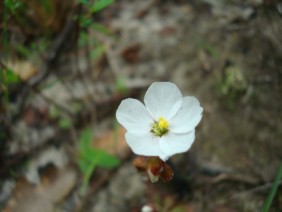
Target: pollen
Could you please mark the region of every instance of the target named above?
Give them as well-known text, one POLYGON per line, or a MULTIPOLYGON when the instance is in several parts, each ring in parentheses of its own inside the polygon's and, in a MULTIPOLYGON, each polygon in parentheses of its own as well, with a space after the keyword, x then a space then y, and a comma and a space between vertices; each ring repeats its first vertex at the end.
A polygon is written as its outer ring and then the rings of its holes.
POLYGON ((160 137, 168 132, 169 124, 167 120, 165 118, 161 117, 160 117, 158 122, 155 122, 152 127, 151 132, 160 137))
POLYGON ((169 126, 169 123, 164 119, 166 118, 160 117, 159 120, 158 124, 161 129, 166 129, 167 130, 169 126))

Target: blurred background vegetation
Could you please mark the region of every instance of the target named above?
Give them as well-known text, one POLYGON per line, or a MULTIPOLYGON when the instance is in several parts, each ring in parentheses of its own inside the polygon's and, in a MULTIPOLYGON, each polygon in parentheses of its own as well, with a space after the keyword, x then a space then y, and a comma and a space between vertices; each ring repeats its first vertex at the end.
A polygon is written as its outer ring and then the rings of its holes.
POLYGON ((3 0, 0 6, 0 122, 0 210, 12 211, 138 211, 147 203, 157 211, 254 211, 261 210, 280 211, 282 203, 281 177, 278 172, 282 156, 282 36, 282 3, 278 0, 248 0, 244 1, 220 0, 146 0, 142 1, 116 0, 3 0), (132 97, 141 99, 148 86, 155 81, 171 81, 177 84, 184 94, 198 97, 204 108, 203 120, 197 130, 197 140, 188 154, 175 156, 171 161, 175 169, 175 180, 169 184, 147 185, 144 176, 136 171, 131 164, 132 155, 124 140, 124 130, 115 122, 115 110, 122 99, 132 97), (267 200, 272 187, 272 193, 267 200))

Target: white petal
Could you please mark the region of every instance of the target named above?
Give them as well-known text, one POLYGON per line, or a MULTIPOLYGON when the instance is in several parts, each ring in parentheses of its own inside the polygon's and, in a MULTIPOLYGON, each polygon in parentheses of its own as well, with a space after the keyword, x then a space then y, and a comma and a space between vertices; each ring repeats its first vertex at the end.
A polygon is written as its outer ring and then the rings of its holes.
POLYGON ((125 135, 126 140, 128 144, 134 153, 139 155, 148 156, 158 156, 162 154, 163 154, 160 149, 159 144, 159 137, 154 136, 152 133, 140 134, 127 132, 125 135))
POLYGON ((144 99, 145 105, 147 109, 153 117, 157 121, 161 115, 162 116, 167 119, 169 119, 175 115, 180 108, 182 103, 182 95, 180 91, 176 86, 175 84, 168 82, 154 82, 148 89, 145 95, 144 99))
POLYGON ((170 157, 175 154, 185 152, 189 150, 191 146, 194 141, 195 137, 195 130, 192 131, 188 133, 182 134, 169 133, 166 135, 161 137, 160 144, 160 148, 163 153, 165 153, 166 159, 170 157))
POLYGON ((200 106, 199 101, 194 97, 190 97, 188 96, 183 98, 183 102, 181 107, 177 114, 170 120, 169 121, 170 127, 170 131, 174 133, 184 133, 188 132, 192 130, 197 126, 200 121, 202 117, 203 108, 201 107, 200 106))
POLYGON ((138 100, 129 98, 122 101, 118 108, 116 113, 116 117, 119 123, 125 127, 128 131, 133 132, 149 132, 153 123, 153 119, 149 114, 144 105, 139 101, 138 100))

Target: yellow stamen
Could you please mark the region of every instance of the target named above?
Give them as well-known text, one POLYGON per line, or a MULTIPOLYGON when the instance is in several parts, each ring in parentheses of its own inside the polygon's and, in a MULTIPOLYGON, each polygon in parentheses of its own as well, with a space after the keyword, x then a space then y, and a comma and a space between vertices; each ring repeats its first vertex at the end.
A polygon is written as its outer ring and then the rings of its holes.
POLYGON ((165 118, 161 117, 160 117, 158 122, 155 122, 152 127, 151 132, 158 136, 160 136, 160 137, 168 132, 168 130, 169 124, 165 118))
POLYGON ((167 130, 169 126, 169 123, 162 117, 160 117, 159 120, 158 124, 161 129, 163 129, 167 130))

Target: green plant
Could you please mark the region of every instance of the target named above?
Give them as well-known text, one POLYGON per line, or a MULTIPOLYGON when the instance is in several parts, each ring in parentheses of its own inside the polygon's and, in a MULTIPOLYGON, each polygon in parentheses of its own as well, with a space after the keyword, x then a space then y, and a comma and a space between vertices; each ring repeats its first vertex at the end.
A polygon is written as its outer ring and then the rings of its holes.
POLYGON ((85 12, 78 17, 80 25, 83 30, 80 31, 79 36, 79 47, 83 47, 87 45, 95 49, 91 52, 91 58, 96 59, 100 57, 104 53, 106 49, 102 42, 92 38, 90 39, 87 31, 90 29, 108 36, 113 36, 113 34, 110 29, 109 29, 101 24, 95 23, 92 18, 92 14, 96 13, 100 11, 108 6, 115 1, 113 0, 99 0, 92 2, 88 0, 79 0, 79 1, 85 9, 86 12, 85 12))
POLYGON ((116 90, 117 92, 123 95, 129 94, 127 93, 129 92, 127 87, 126 86, 125 79, 122 77, 118 77, 116 81, 116 86, 115 84, 116 90))
POLYGON ((247 80, 243 70, 240 67, 232 65, 225 68, 223 74, 220 79, 216 84, 216 87, 219 94, 224 101, 225 107, 226 105, 229 109, 233 109, 236 102, 246 94, 248 87, 247 80))
MULTIPOLYGON (((9 101, 9 86, 13 84, 16 84, 21 81, 20 80, 18 76, 11 70, 13 69, 5 68, 0 68, 0 91, 2 90, 4 98, 6 105, 8 105, 9 101)), ((1 91, 0 94, 1 96, 1 91)))
POLYGON ((198 40, 197 43, 198 48, 203 50, 207 52, 209 54, 215 59, 218 59, 220 55, 218 51, 215 46, 214 46, 210 43, 206 41, 200 40, 197 39, 199 38, 195 39, 198 40))
POLYGON ((92 13, 98 12, 110 5, 110 4, 114 2, 114 0, 97 0, 93 2, 95 3, 93 3, 88 0, 79 0, 79 2, 86 6, 88 9, 89 7, 89 12, 92 13))
POLYGON ((223 95, 228 95, 233 92, 235 93, 236 92, 244 91, 246 88, 246 80, 243 74, 243 72, 239 67, 235 66, 230 66, 225 69, 223 80, 221 86, 221 91, 223 95))
POLYGON ((269 211, 269 209, 275 196, 277 190, 280 183, 280 181, 282 177, 282 162, 281 162, 279 167, 278 170, 275 180, 272 186, 272 188, 265 203, 262 211, 265 212, 269 211))
POLYGON ((5 51, 6 51, 9 41, 8 43, 8 23, 10 15, 13 14, 14 16, 15 12, 20 5, 19 1, 9 0, 5 0, 4 3, 4 13, 2 19, 3 17, 3 34, 2 32, 0 39, 1 37, 1 42, 3 42, 3 46, 5 51))
POLYGON ((18 83, 19 81, 19 77, 12 71, 13 70, 8 68, 6 69, 2 68, 4 69, 0 69, 0 81, 1 81, 3 85, 8 86, 11 84, 18 83))
POLYGON ((99 167, 106 168, 112 168, 116 167, 120 163, 119 159, 103 150, 99 149, 96 148, 92 146, 93 135, 91 130, 92 129, 88 128, 84 130, 79 138, 78 142, 78 164, 81 171, 83 175, 82 191, 85 192, 86 189, 89 183, 89 182, 91 175, 95 169, 95 168, 99 167))
POLYGON ((59 108, 53 105, 51 105, 51 107, 49 109, 49 114, 51 118, 58 121, 58 123, 57 121, 59 127, 64 130, 70 129, 73 124, 71 118, 66 116, 67 115, 63 115, 59 109, 59 108))

